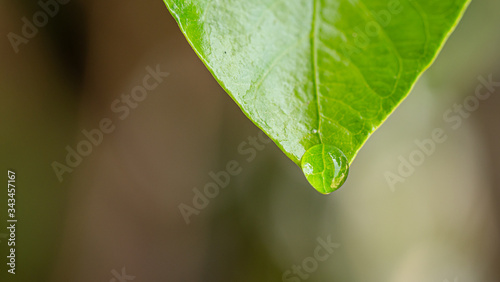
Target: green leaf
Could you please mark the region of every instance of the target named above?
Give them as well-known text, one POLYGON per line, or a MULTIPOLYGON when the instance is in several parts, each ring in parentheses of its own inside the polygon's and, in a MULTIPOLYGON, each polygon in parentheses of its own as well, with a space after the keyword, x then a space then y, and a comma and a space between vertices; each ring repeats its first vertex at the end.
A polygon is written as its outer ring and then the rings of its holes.
POLYGON ((321 193, 329 193, 339 188, 348 173, 336 175, 334 162, 346 162, 340 167, 348 167, 366 140, 383 122, 407 95, 422 72, 430 65, 462 15, 470 0, 247 0, 164 0, 191 45, 214 76, 249 118, 271 138, 296 163, 302 167, 310 183, 321 193), (300 162, 307 158, 307 165, 300 162))

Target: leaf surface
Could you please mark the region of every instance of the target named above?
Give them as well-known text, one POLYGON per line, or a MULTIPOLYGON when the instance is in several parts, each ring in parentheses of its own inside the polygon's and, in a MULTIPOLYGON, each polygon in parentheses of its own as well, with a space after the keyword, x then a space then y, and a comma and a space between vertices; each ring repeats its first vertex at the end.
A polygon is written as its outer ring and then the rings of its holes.
POLYGON ((405 98, 420 75, 430 65, 462 15, 470 0, 265 0, 164 0, 192 47, 214 76, 247 116, 273 140, 289 158, 305 169, 301 162, 307 151, 317 148, 308 155, 309 163, 324 168, 318 171, 316 167, 313 186, 320 192, 326 194, 338 189, 343 182, 336 179, 330 180, 326 175, 333 175, 326 164, 332 164, 332 160, 344 160, 349 166, 366 140, 383 122, 405 98), (318 144, 322 149, 329 148, 344 155, 316 154, 318 144))

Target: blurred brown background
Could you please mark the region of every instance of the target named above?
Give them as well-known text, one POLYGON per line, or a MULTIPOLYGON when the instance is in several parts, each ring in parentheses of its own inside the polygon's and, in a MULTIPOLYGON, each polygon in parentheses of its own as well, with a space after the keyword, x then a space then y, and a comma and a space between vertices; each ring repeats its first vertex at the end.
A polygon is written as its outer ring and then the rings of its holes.
MULTIPOLYGON (((456 131, 443 121, 443 112, 472 94, 479 83, 476 77, 492 75, 495 81, 500 81, 500 2, 496 0, 479 0, 472 3, 462 22, 431 69, 427 71, 409 97, 368 142, 354 162, 346 186, 330 196, 322 196, 309 187, 300 169, 273 144, 265 144, 252 161, 237 151, 240 144, 260 133, 219 86, 191 49, 161 0, 125 1, 69 1, 16 53, 7 36, 11 31, 20 35, 24 17, 30 18, 41 8, 35 1, 2 0, 0 7, 0 25, 3 38, 0 42, 1 140, 0 153, 2 170, 15 169, 17 178, 17 273, 14 277, 6 272, 7 241, 0 236, 0 281, 120 281, 117 276, 127 273, 126 281, 282 281, 282 274, 312 256, 318 244, 317 238, 329 238, 341 246, 310 274, 307 281, 436 282, 500 282, 500 191, 500 90, 482 104, 456 131), (449 139, 412 174, 392 192, 383 174, 397 169, 400 155, 407 157, 416 147, 414 141, 429 138, 433 128, 445 128, 449 139), (116 128, 70 173, 65 173, 61 184, 51 165, 55 161, 63 163, 67 153, 65 146, 75 147, 86 138, 80 131, 96 129, 103 118, 111 118, 116 128), (212 180, 208 173, 223 171, 232 160, 239 162, 242 171, 197 215, 192 215, 187 225, 178 209, 181 203, 192 205, 194 187, 201 189, 212 180), (142 83, 148 67, 157 67, 170 74, 121 120, 111 107, 114 101, 142 83)), ((0 192, 0 235, 5 234, 7 191, 0 192)))

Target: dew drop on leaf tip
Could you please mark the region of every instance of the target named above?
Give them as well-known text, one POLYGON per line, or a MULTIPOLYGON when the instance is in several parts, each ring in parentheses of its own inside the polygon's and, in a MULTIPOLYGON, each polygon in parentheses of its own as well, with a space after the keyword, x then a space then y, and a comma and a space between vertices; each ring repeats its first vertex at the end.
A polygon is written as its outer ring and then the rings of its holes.
POLYGON ((349 165, 346 156, 340 149, 335 146, 324 144, 320 144, 309 148, 303 156, 301 162, 302 169, 306 178, 313 187, 319 192, 323 194, 328 194, 333 192, 338 189, 343 185, 347 178, 349 170, 349 165))

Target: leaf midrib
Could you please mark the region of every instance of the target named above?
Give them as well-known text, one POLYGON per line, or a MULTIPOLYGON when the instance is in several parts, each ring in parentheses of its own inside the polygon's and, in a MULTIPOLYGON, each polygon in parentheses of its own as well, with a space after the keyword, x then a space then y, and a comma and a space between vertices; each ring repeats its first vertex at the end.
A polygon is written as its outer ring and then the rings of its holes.
MULTIPOLYGON (((312 39, 311 48, 313 70, 313 76, 314 92, 316 99, 317 106, 318 122, 317 133, 320 140, 320 144, 323 144, 321 133, 321 105, 319 95, 319 88, 318 69, 316 41, 317 39, 317 33, 318 25, 317 27, 318 13, 318 0, 314 0, 313 5, 312 26, 311 35, 312 39)), ((323 193, 326 193, 325 179, 324 175, 325 171, 325 161, 323 157, 324 155, 324 147, 323 145, 321 158, 323 163, 323 171, 321 172, 323 188, 323 193)))
POLYGON ((316 98, 317 108, 318 120, 318 124, 317 133, 320 140, 320 144, 323 144, 321 133, 321 105, 319 95, 319 88, 318 69, 316 41, 317 39, 317 31, 318 25, 317 27, 318 13, 318 0, 314 0, 313 4, 312 27, 311 33, 312 40, 311 47, 313 74, 314 94, 316 98))

